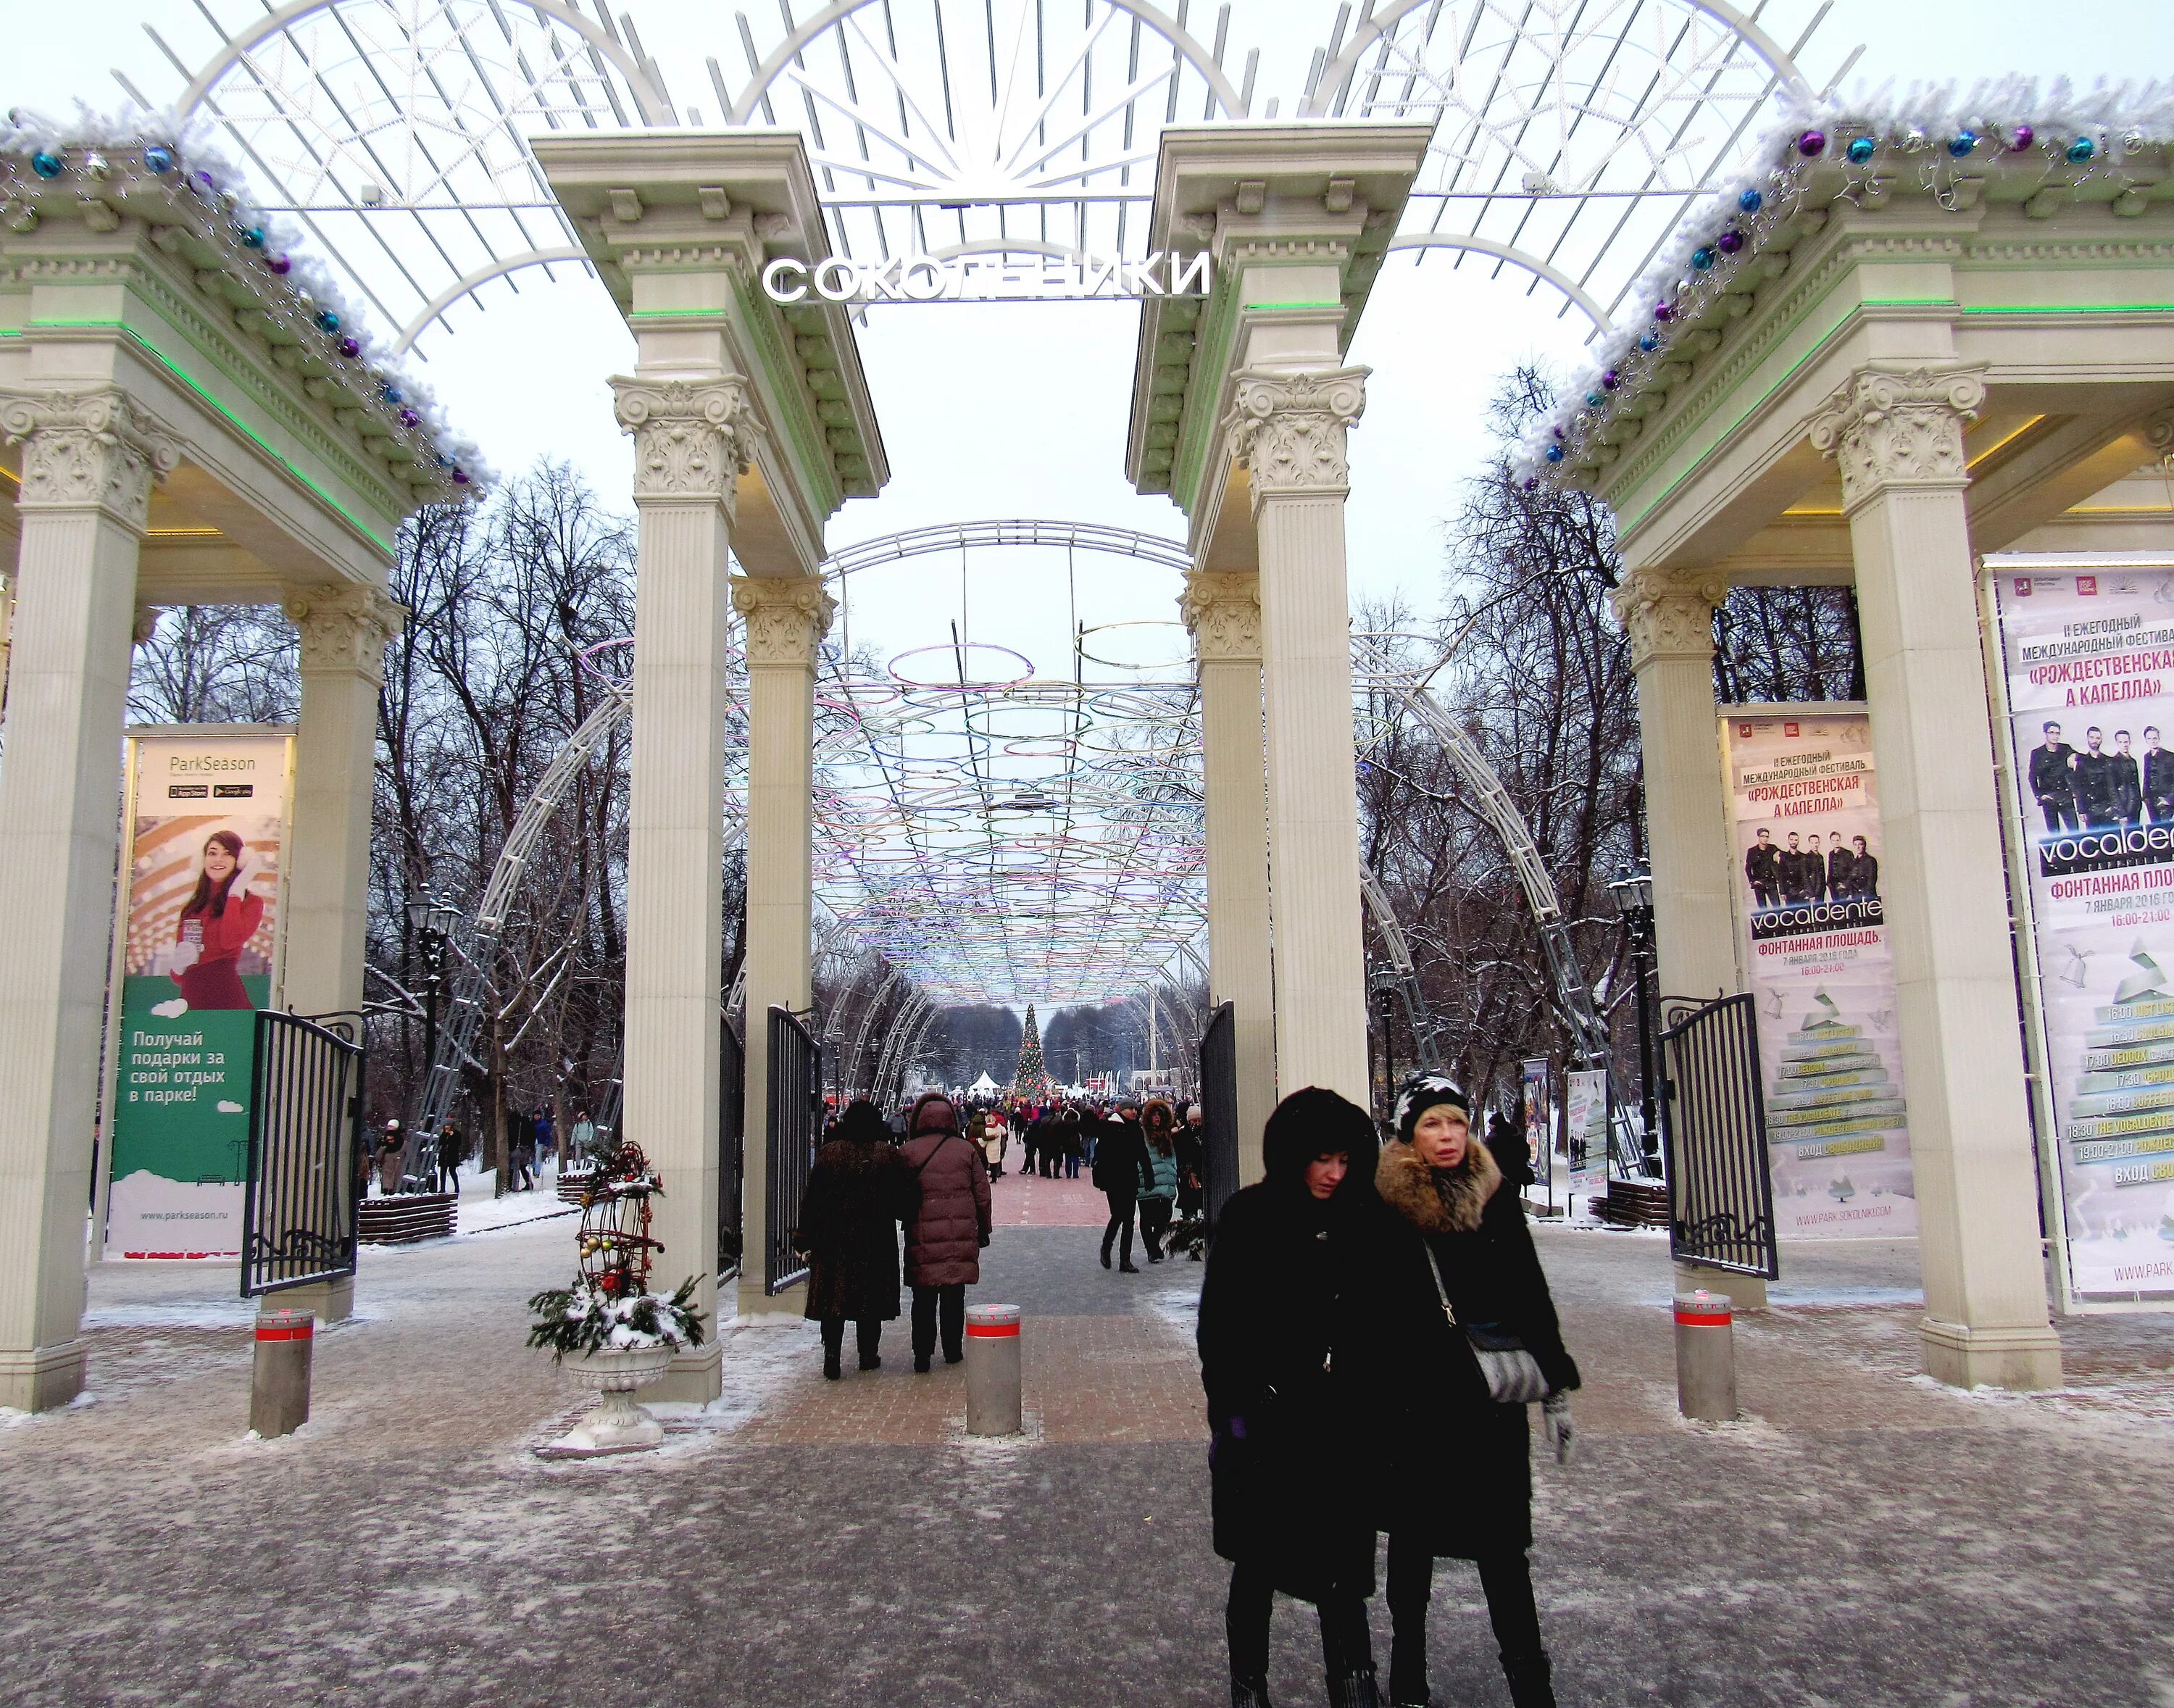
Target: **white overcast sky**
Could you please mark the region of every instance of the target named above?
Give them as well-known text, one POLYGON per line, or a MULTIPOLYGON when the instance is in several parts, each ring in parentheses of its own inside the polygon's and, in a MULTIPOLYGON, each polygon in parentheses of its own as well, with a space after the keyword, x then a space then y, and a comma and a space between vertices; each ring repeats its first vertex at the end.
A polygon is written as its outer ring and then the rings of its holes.
MULTIPOLYGON (((1095 521, 1182 538, 1182 519, 1167 500, 1132 494, 1122 470, 1138 311, 1131 305, 906 305, 874 310, 862 343, 894 474, 881 498, 851 503, 830 524, 833 545, 927 523, 1002 516, 1095 521)), ((1545 289, 1528 295, 1522 276, 1452 270, 1436 259, 1421 270, 1402 260, 1385 269, 1351 355, 1374 368, 1366 419, 1354 436, 1349 533, 1354 597, 1400 592, 1424 613, 1440 598, 1442 522, 1484 451, 1480 409, 1498 376, 1522 356, 1567 359, 1584 329, 1545 289)), ((428 340, 429 377, 453 415, 502 472, 548 454, 576 462, 608 496, 625 491, 630 454, 612 423, 605 377, 631 365, 632 343, 593 281, 546 289, 535 274, 518 296, 495 291, 488 313, 463 315, 456 334, 428 340)), ((2088 81, 2174 71, 2174 5, 2109 0, 1838 0, 1804 57, 1808 75, 1823 82, 1857 43, 1866 46, 1851 80, 1969 79, 2015 72, 2088 81)), ((0 0, 0 102, 63 111, 73 97, 106 109, 122 100, 109 68, 118 64, 154 99, 174 93, 177 80, 138 27, 148 19, 185 52, 208 48, 209 34, 188 0, 96 0, 90 5, 0 0)), ((958 605, 959 570, 926 562, 869 577, 853 591, 853 638, 890 651, 938 640, 958 605)), ((716 0, 618 0, 633 10, 679 102, 713 107, 700 56, 739 63, 728 5, 716 0)), ((1025 647, 1045 673, 1065 671, 1063 580, 1013 575, 976 579, 970 592, 973 636, 1025 647)), ((1259 93, 1290 96, 1334 14, 1333 0, 1236 0, 1233 41, 1263 48, 1259 93)), ((1105 562, 1078 579, 1081 614, 1090 623, 1169 617, 1171 577, 1121 570, 1105 562)), ((1810 5, 1779 0, 1769 14, 1777 32, 1791 35, 1810 5)), ((1150 630, 1131 637, 1148 656, 1169 650, 1150 630)))

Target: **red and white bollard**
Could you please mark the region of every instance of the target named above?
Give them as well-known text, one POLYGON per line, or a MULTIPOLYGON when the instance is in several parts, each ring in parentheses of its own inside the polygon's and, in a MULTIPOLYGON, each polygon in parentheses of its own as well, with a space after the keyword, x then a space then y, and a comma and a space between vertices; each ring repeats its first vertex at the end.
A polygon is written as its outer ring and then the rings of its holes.
POLYGON ((1733 1356, 1732 1301, 1728 1295, 1700 1289, 1674 1297, 1674 1319, 1679 1409, 1685 1417, 1705 1421, 1735 1421, 1739 1415, 1733 1356))
POLYGON ((309 1419, 315 1316, 308 1311, 281 1310, 264 1311, 257 1319, 250 1413, 250 1429, 261 1437, 270 1438, 291 1433, 309 1419))
POLYGON ((995 1436, 1017 1435, 1023 1431, 1023 1414, 1020 1341, 1021 1308, 1013 1305, 975 1305, 966 1310, 965 1328, 965 1373, 967 1393, 966 1430, 969 1435, 995 1436))

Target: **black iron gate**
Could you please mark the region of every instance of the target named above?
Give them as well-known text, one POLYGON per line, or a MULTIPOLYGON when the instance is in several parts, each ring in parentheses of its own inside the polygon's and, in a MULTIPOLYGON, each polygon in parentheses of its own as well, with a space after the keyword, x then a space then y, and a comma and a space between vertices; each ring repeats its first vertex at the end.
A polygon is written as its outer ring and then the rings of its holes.
POLYGON ((1226 1200, 1239 1188, 1237 1087, 1233 1005, 1227 1001, 1215 1008, 1198 1046, 1199 1077, 1203 1117, 1203 1185, 1207 1220, 1211 1237, 1226 1200))
POLYGON ((362 1093, 365 1055, 358 1020, 333 1015, 309 1018, 266 1009, 256 1013, 246 1184, 241 1296, 249 1297, 355 1273, 357 1205, 361 1195, 362 1093))
POLYGON ((745 1051, 728 1016, 720 1015, 719 1210, 717 1273, 720 1284, 738 1273, 743 1260, 743 1189, 744 1173, 745 1051))
POLYGON ((821 1092, 821 1051, 814 1038, 788 1010, 773 1005, 768 1011, 767 1059, 765 1291, 773 1296, 805 1277, 808 1266, 792 1246, 814 1149, 820 1138, 821 1092))
POLYGON ((1662 1115, 1670 1197, 1672 1253, 1679 1260, 1771 1279, 1778 1275, 1771 1186, 1753 997, 1746 992, 1701 1005, 1677 999, 1664 1005, 1662 1115))

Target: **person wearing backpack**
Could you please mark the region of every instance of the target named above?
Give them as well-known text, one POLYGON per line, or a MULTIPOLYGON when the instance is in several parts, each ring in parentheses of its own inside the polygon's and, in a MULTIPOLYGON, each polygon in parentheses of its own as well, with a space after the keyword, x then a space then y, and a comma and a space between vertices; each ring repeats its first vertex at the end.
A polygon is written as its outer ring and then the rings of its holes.
POLYGON ((992 1227, 992 1204, 987 1165, 981 1152, 961 1135, 956 1111, 946 1095, 931 1091, 916 1100, 908 1122, 908 1139, 900 1154, 908 1175, 906 1277, 912 1288, 911 1331, 915 1371, 927 1374, 940 1333, 946 1363, 957 1364, 963 1359, 965 1289, 979 1281, 978 1251, 989 1243, 992 1227))

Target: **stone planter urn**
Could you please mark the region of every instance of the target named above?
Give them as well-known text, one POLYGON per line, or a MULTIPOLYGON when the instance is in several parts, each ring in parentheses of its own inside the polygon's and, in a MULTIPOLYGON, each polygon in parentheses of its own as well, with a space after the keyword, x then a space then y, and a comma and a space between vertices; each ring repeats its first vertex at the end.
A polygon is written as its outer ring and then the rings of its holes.
POLYGON ((675 1348, 668 1343, 656 1347, 600 1350, 563 1362, 562 1370, 577 1381, 599 1391, 598 1406, 553 1446, 554 1454, 597 1455, 645 1450, 659 1445, 664 1437, 662 1425, 631 1397, 635 1390, 661 1376, 671 1363, 675 1348))

